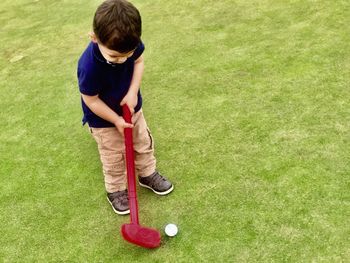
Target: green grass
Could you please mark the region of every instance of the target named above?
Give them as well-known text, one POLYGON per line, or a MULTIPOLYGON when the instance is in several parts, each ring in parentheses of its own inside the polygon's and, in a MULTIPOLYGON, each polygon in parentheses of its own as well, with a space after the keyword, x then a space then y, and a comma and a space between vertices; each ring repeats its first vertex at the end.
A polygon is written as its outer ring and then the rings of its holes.
POLYGON ((130 218, 115 216, 105 199, 100 165, 95 143, 81 123, 80 99, 76 78, 76 62, 87 44, 93 14, 100 1, 5 0, 0 3, 0 118, 1 122, 0 143, 0 205, 0 262, 349 262, 350 254, 350 45, 350 31, 349 27, 350 5, 348 1, 295 0, 291 1, 259 0, 133 1, 143 15, 143 39, 146 45, 146 68, 142 87, 145 115, 155 138, 158 168, 175 183, 175 191, 169 196, 160 198, 143 189, 139 189, 140 219, 144 225, 162 229, 168 221, 178 224, 180 232, 174 239, 163 236, 162 247, 150 251, 130 245, 122 240, 118 229, 130 218))

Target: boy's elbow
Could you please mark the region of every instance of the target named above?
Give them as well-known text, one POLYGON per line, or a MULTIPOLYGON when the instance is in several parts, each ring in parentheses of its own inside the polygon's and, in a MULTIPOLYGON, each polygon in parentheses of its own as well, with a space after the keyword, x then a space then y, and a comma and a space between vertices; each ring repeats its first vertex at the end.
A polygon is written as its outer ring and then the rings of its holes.
POLYGON ((98 99, 98 95, 92 96, 86 95, 81 93, 82 98, 86 105, 88 106, 94 104, 98 99))

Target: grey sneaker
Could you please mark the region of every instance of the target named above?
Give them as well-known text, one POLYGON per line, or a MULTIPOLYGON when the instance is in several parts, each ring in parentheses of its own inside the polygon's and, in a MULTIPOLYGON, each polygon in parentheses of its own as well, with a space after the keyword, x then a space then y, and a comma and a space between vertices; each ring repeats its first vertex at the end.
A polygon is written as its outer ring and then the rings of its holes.
POLYGON ((119 191, 112 193, 107 193, 107 199, 108 201, 111 205, 115 213, 119 214, 120 215, 125 215, 130 213, 129 206, 128 194, 127 190, 122 190, 124 191, 119 191))
POLYGON ((156 171, 156 172, 149 176, 145 177, 139 177, 139 184, 143 187, 150 189, 155 193, 159 195, 164 195, 169 194, 172 190, 173 192, 174 187, 171 182, 161 175, 156 171))

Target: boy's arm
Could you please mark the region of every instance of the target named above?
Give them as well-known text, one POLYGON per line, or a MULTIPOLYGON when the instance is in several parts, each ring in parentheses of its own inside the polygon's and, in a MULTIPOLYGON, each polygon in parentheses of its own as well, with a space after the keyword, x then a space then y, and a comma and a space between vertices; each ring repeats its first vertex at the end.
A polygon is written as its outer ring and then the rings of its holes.
POLYGON ((123 99, 120 104, 121 106, 125 104, 127 104, 129 107, 133 115, 133 113, 138 101, 138 93, 142 78, 144 70, 144 59, 142 54, 134 63, 134 70, 132 80, 127 94, 123 99))
POLYGON ((120 133, 123 134, 124 130, 124 128, 133 128, 133 125, 125 122, 123 118, 121 117, 106 105, 98 96, 98 95, 94 96, 90 96, 83 94, 81 94, 84 101, 91 111, 93 112, 98 116, 114 124, 120 133))

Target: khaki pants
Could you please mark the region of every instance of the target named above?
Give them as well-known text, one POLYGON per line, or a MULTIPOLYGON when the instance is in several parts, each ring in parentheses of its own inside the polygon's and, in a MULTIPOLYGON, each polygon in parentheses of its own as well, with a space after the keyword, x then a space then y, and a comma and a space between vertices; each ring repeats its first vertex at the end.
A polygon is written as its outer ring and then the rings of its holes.
MULTIPOLYGON (((104 179, 106 191, 110 193, 127 189, 127 186, 125 151, 124 138, 115 127, 110 128, 90 128, 91 133, 97 143, 100 159, 102 163, 104 179)), ((156 168, 156 160, 154 156, 154 145, 152 136, 148 128, 144 117, 142 111, 140 111, 133 116, 134 120, 133 137, 135 156, 135 165, 136 175, 141 177, 148 176, 155 172, 156 168)))

